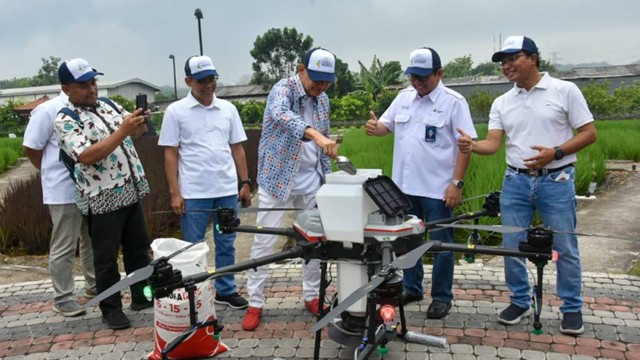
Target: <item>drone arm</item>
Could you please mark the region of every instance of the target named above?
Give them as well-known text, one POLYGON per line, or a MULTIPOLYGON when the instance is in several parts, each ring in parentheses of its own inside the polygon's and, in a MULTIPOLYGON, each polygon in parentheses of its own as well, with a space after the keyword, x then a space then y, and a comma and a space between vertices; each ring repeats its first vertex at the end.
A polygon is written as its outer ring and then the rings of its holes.
POLYGON ((447 224, 462 220, 470 220, 478 218, 484 216, 491 216, 490 212, 486 210, 481 210, 475 212, 465 213, 454 217, 441 219, 436 220, 425 223, 426 230, 427 229, 435 228, 438 225, 443 224, 447 224))
POLYGON ((551 260, 551 253, 542 252, 534 252, 522 251, 517 249, 503 248, 479 245, 475 246, 470 246, 466 244, 448 243, 443 243, 439 241, 433 241, 434 245, 430 249, 430 251, 447 251, 471 253, 478 254, 495 255, 513 257, 525 257, 531 260, 542 259, 551 260))
POLYGON ((261 234, 278 235, 290 237, 295 237, 296 233, 293 229, 285 228, 271 228, 267 227, 245 226, 239 226, 231 228, 225 227, 220 226, 220 231, 225 232, 237 232, 250 233, 261 234))
POLYGON ((319 244, 311 244, 299 245, 279 253, 273 254, 258 258, 245 261, 217 269, 212 269, 199 274, 195 274, 185 278, 184 283, 188 277, 196 283, 199 283, 211 278, 216 278, 225 275, 251 269, 254 269, 260 266, 270 264, 282 260, 299 257, 302 257, 319 244))

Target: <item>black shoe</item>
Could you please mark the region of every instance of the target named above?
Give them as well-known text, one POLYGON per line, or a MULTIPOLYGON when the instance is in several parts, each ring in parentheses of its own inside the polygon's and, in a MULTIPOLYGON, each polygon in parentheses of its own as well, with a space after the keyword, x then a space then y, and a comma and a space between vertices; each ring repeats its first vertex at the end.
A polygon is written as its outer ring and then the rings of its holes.
POLYGON ((147 300, 147 301, 140 303, 136 303, 132 302, 130 306, 130 309, 134 311, 138 311, 149 308, 154 306, 154 301, 147 300))
POLYGON ((235 309, 244 309, 248 307, 248 302, 236 292, 226 296, 222 296, 216 295, 214 299, 215 303, 220 304, 227 305, 235 309))
POLYGON ((114 330, 123 329, 131 327, 130 321, 120 308, 116 310, 111 310, 108 312, 103 312, 102 318, 102 322, 106 324, 109 328, 114 330))
POLYGON ((531 307, 522 308, 514 304, 510 304, 509 306, 500 313, 498 318, 499 322, 508 325, 514 325, 519 323, 523 317, 529 316, 531 313, 531 307))
POLYGON ((563 318, 560 329, 561 333, 568 335, 572 335, 576 336, 584 333, 584 329, 582 316, 581 312, 572 312, 568 313, 564 313, 563 318))
POLYGON ((423 296, 424 297, 422 294, 416 295, 418 294, 411 294, 407 292, 404 292, 402 296, 402 302, 405 306, 409 304, 410 303, 423 300, 423 296))
POLYGON ((434 300, 428 308, 427 313, 427 319, 440 319, 446 316, 449 312, 452 306, 450 302, 448 303, 437 301, 434 300))

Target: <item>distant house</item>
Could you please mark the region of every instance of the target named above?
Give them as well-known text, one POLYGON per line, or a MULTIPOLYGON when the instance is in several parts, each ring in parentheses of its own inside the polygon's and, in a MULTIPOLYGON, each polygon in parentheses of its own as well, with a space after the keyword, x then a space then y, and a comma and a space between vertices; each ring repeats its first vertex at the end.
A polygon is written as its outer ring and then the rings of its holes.
POLYGON ((14 110, 20 117, 24 119, 28 119, 30 116, 31 111, 37 107, 39 105, 49 100, 49 96, 45 95, 35 100, 30 102, 14 108, 14 110))
MULTIPOLYGON (((259 102, 266 101, 269 93, 269 89, 265 89, 262 85, 231 85, 229 86, 218 86, 215 93, 216 97, 230 101, 237 101, 243 103, 249 101, 257 101, 259 102)), ((159 101, 154 103, 158 108, 159 111, 164 111, 172 103, 177 100, 173 99, 159 101)))
POLYGON ((225 100, 232 101, 246 102, 251 100, 258 101, 266 101, 269 93, 269 88, 265 89, 262 85, 233 85, 231 86, 221 86, 216 89, 216 96, 220 98, 225 100))
MULTIPOLYGON (((114 81, 99 80, 98 85, 99 89, 98 96, 109 97, 115 95, 120 95, 133 101, 138 93, 146 94, 149 102, 151 103, 155 101, 155 93, 161 91, 161 88, 138 78, 131 78, 133 79, 114 81)), ((61 89, 59 84, 46 86, 6 89, 0 89, 0 105, 4 105, 10 100, 17 102, 33 102, 43 97, 54 98, 60 93, 61 89)))

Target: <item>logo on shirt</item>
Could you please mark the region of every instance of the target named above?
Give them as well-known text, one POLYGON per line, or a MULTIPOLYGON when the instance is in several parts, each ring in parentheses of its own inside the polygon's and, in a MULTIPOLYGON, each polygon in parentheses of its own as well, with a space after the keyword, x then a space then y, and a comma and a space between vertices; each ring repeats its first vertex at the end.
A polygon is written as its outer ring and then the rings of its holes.
POLYGON ((438 113, 439 114, 445 112, 436 108, 434 108, 433 111, 434 113, 438 113))

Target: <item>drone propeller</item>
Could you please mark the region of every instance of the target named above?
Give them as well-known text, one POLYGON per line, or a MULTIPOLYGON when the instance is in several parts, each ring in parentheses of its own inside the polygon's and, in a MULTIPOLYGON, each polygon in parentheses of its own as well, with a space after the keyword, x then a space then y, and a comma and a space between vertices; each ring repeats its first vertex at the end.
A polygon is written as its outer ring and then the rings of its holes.
POLYGON ((136 270, 129 274, 123 279, 113 285, 86 303, 85 307, 89 307, 94 306, 104 299, 105 299, 113 294, 134 284, 147 279, 153 274, 156 263, 157 264, 161 261, 167 261, 196 245, 204 242, 204 239, 184 247, 165 257, 162 257, 152 261, 146 266, 136 270))
MULTIPOLYGON (((235 211, 240 213, 244 212, 245 213, 264 212, 273 211, 301 211, 306 209, 296 208, 240 208, 235 211)), ((218 208, 216 209, 196 209, 185 211, 190 213, 199 212, 210 212, 208 213, 219 212, 225 210, 232 209, 230 208, 218 208)), ((155 211, 151 213, 161 214, 166 213, 175 213, 171 210, 165 210, 163 211, 155 211)))
POLYGON ((407 253, 394 259, 388 266, 383 268, 378 274, 371 277, 370 282, 357 289, 334 308, 327 314, 316 322, 312 331, 316 332, 321 329, 327 324, 340 314, 345 311, 363 297, 375 289, 396 273, 395 270, 400 269, 406 269, 414 266, 424 253, 436 244, 432 241, 427 241, 422 245, 407 253))
MULTIPOLYGON (((445 227, 466 229, 490 231, 502 233, 515 233, 527 231, 531 229, 536 229, 535 227, 531 227, 527 228, 514 226, 502 225, 488 225, 444 224, 439 224, 438 227, 445 227)), ((569 234, 578 236, 582 236, 599 237, 616 239, 632 241, 637 241, 637 239, 633 239, 618 237, 607 235, 602 234, 584 233, 572 231, 557 230, 549 229, 551 231, 556 234, 569 234)))

